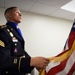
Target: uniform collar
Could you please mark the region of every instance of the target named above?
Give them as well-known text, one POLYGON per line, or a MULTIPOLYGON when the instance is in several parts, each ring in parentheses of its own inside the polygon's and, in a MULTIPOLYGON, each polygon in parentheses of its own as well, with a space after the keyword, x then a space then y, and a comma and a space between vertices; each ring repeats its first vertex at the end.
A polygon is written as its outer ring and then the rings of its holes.
POLYGON ((18 25, 18 23, 8 21, 7 23, 12 25, 12 26, 16 28, 18 25))
POLYGON ((6 24, 8 26, 8 30, 9 28, 15 36, 20 39, 23 40, 23 37, 19 36, 21 34, 19 33, 17 28, 18 24, 13 22, 8 21, 6 24), (12 29, 12 27, 13 27, 13 28, 12 29))

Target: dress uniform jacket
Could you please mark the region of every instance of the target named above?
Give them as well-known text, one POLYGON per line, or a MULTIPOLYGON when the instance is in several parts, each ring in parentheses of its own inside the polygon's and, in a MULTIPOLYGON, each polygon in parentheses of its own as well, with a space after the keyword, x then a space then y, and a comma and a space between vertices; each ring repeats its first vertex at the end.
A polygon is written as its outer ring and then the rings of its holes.
POLYGON ((24 49, 24 40, 19 34, 17 30, 11 25, 7 23, 8 24, 0 26, 0 75, 25 75, 26 73, 30 73, 31 71, 34 67, 32 66, 30 66, 30 60, 31 58, 28 54, 24 49))

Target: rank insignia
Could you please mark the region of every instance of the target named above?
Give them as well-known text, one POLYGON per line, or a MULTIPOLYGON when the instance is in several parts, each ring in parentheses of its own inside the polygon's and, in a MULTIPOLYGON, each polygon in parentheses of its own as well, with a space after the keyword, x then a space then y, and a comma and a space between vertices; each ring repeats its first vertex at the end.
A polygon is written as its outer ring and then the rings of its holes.
POLYGON ((1 28, 2 29, 8 27, 6 25, 2 25, 1 28))
POLYGON ((4 42, 0 40, 0 46, 5 47, 5 46, 4 42))

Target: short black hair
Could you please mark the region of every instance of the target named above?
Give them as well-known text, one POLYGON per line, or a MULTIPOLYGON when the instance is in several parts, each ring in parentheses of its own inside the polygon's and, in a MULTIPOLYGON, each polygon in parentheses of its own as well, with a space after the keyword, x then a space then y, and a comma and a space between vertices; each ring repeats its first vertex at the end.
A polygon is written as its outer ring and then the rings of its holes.
POLYGON ((6 13, 7 13, 15 8, 18 8, 14 6, 15 7, 10 7, 5 10, 4 15, 6 15, 6 13))

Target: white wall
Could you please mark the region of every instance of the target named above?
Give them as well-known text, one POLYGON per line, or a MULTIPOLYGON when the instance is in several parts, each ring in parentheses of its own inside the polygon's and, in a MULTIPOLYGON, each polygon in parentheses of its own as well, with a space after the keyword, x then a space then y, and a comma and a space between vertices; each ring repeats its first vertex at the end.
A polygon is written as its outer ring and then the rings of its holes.
MULTIPOLYGON (((65 43, 69 34, 70 30, 72 26, 72 23, 74 22, 66 20, 57 18, 51 17, 40 15, 30 13, 24 12, 22 12, 22 23, 20 24, 19 25, 22 31, 24 39, 25 39, 25 43, 26 51, 32 56, 40 56, 49 57, 54 56, 60 53, 63 49, 65 43)), ((0 22, 1 20, 0 24, 5 24, 5 20, 3 15, 4 9, 0 9, 1 10, 0 13, 0 19, 1 17, 0 22)), ((35 74, 38 75, 38 73, 39 72, 35 71, 35 74)))
POLYGON ((73 22, 71 21, 61 19, 50 17, 39 15, 32 14, 30 13, 22 12, 23 15, 22 22, 19 26, 22 28, 23 35, 25 39, 26 45, 26 49, 28 53, 32 56, 44 56, 48 57, 56 55, 60 52, 61 52, 68 36, 73 22))

